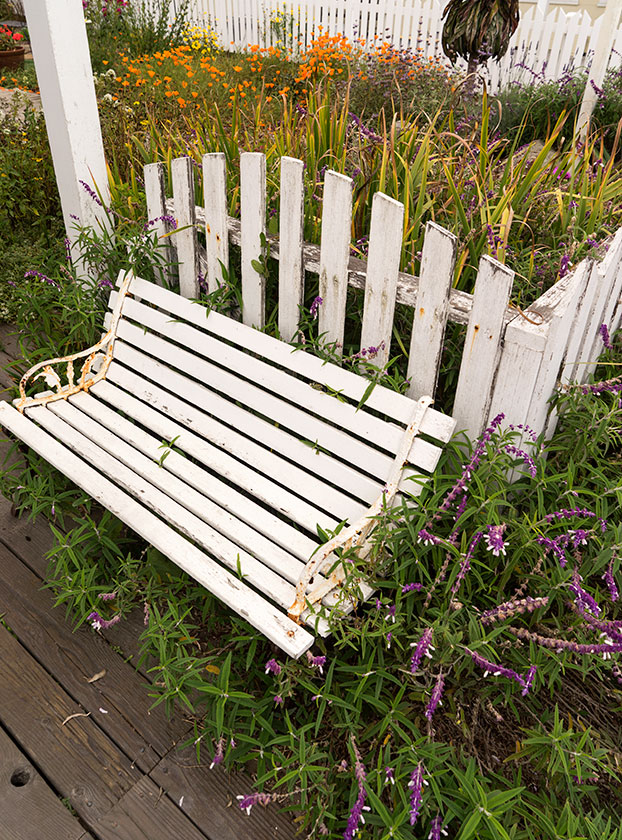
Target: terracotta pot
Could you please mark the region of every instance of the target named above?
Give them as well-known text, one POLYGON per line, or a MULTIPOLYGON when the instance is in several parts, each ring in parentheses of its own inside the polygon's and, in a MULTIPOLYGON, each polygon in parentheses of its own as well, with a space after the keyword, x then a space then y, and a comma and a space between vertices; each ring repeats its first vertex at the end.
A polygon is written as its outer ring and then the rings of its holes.
POLYGON ((10 50, 0 50, 0 67, 15 69, 22 66, 24 62, 25 49, 23 46, 10 50))

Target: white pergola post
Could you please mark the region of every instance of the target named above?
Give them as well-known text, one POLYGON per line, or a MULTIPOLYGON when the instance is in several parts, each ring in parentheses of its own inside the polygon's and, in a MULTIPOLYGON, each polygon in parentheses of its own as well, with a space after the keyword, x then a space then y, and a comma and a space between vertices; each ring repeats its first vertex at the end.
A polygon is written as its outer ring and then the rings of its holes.
POLYGON ((101 194, 104 203, 109 204, 110 197, 100 124, 83 9, 81 0, 24 0, 24 6, 49 140, 67 235, 73 243, 75 236, 75 215, 83 225, 110 224, 106 213, 88 194, 79 182, 84 181, 101 194))
POLYGON ((600 19, 600 26, 594 50, 594 56, 589 72, 575 131, 578 138, 585 139, 590 118, 594 109, 598 96, 593 84, 601 89, 617 33, 622 9, 622 0, 607 0, 607 4, 604 12, 600 19))

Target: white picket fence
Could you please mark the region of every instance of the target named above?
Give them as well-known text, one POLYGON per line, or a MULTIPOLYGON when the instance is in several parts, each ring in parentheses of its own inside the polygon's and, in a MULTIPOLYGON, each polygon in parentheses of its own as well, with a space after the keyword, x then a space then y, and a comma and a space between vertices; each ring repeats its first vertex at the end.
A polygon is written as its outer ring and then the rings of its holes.
MULTIPOLYGON (((199 21, 208 22, 217 33, 225 49, 243 50, 253 43, 268 48, 284 41, 287 45, 306 49, 320 33, 343 34, 352 40, 361 39, 370 45, 388 41, 398 47, 421 51, 422 56, 446 59, 441 48, 442 15, 446 0, 316 0, 210 0, 192 0, 192 15, 199 21)), ((485 74, 490 92, 496 92, 511 82, 528 82, 535 78, 558 79, 568 70, 590 65, 603 18, 593 19, 587 10, 567 13, 558 7, 548 8, 541 3, 521 15, 520 23, 511 40, 509 50, 500 62, 489 61, 485 74)), ((617 34, 609 62, 613 67, 619 64, 622 53, 622 27, 617 34)))
MULTIPOLYGON (((189 158, 174 159, 171 166, 172 198, 166 198, 165 165, 160 163, 145 166, 148 218, 153 219, 172 214, 184 230, 167 237, 179 261, 180 294, 190 298, 199 297, 199 273, 206 278, 210 292, 222 282, 222 266, 229 267, 229 244, 241 247, 243 322, 260 328, 264 326, 266 277, 255 269, 262 256, 262 237, 270 244, 270 256, 279 260, 278 328, 285 341, 296 334, 307 273, 319 275, 319 330, 331 342, 343 343, 348 285, 365 291, 360 347, 380 347, 375 363, 382 367, 390 355, 395 302, 414 308, 408 360, 409 396, 435 395, 447 321, 467 325, 453 408, 458 427, 475 439, 493 416, 504 411, 507 422, 552 434, 556 422, 547 405, 559 382, 584 381, 592 374, 603 346, 599 331, 604 322, 613 332, 622 321, 622 228, 617 232, 602 263, 586 258, 523 313, 509 305, 515 273, 487 255, 481 259, 473 295, 452 289, 456 256, 456 237, 432 222, 427 225, 419 278, 398 271, 404 208, 400 203, 378 192, 374 195, 367 263, 351 257, 352 181, 346 176, 330 171, 325 174, 320 247, 303 242, 304 198, 302 161, 285 157, 281 159, 279 236, 266 233, 266 162, 263 153, 241 154, 241 219, 228 217, 225 154, 205 154, 202 165, 205 206, 195 206, 194 165, 189 158), (206 249, 197 241, 197 229, 205 231, 206 249)), ((172 231, 162 219, 157 228, 160 237, 172 231)))

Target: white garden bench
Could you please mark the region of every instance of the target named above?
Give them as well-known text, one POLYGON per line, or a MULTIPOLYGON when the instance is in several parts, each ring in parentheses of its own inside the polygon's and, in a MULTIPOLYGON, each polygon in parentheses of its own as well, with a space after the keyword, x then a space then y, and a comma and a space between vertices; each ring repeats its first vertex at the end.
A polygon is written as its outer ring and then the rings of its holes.
MULTIPOLYGON (((328 611, 353 608, 340 585, 345 573, 333 552, 338 547, 358 546, 364 557, 367 537, 383 507, 398 499, 401 486, 416 496, 422 481, 407 481, 434 471, 441 453, 440 445, 450 439, 455 421, 429 407, 430 398, 414 401, 377 384, 359 409, 370 381, 275 339, 128 273, 111 293, 106 334, 96 346, 76 355, 36 365, 22 378, 19 400, 0 403, 0 423, 286 652, 296 658, 312 646, 314 633, 329 634, 328 611), (51 390, 27 397, 26 385, 41 376, 51 390), (336 538, 323 546, 317 530, 332 531, 345 519, 346 525, 336 538)), ((363 598, 372 591, 362 583, 363 598)))

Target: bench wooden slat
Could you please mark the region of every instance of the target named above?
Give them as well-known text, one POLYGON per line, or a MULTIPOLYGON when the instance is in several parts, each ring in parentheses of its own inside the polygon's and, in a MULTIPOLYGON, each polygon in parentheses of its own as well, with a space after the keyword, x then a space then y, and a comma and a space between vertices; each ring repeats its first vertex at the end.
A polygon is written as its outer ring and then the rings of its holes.
MULTIPOLYGON (((123 342, 117 342, 115 353, 118 360, 110 368, 107 378, 116 383, 119 373, 120 362, 140 374, 128 389, 136 393, 135 388, 143 388, 145 383, 151 388, 150 394, 157 388, 159 401, 165 406, 165 411, 184 425, 190 425, 185 419, 192 417, 193 428, 211 442, 242 459, 250 466, 284 486, 300 488, 310 504, 331 514, 337 521, 362 515, 367 506, 284 458, 267 443, 251 434, 252 429, 263 432, 270 440, 274 437, 269 431, 273 426, 265 422, 260 426, 257 418, 214 393, 202 384, 187 377, 179 371, 172 370, 123 342), (240 427, 247 435, 239 433, 240 427)), ((314 454, 311 446, 305 446, 305 458, 314 454)))
MULTIPOLYGON (((191 326, 170 319, 168 315, 127 298, 124 307, 124 316, 137 322, 141 329, 133 329, 124 319, 117 334, 134 345, 168 361, 180 370, 191 371, 202 381, 222 392, 234 395, 250 407, 308 437, 312 425, 321 445, 353 465, 365 464, 365 468, 377 478, 385 478, 402 439, 403 429, 337 398, 317 390, 294 376, 221 341, 215 339, 191 326), (167 338, 203 357, 190 363, 191 356, 173 345, 161 344, 167 338), (309 416, 309 411, 330 422, 326 424, 309 416), (144 327, 154 330, 159 334, 146 333, 144 327), (374 447, 371 451, 363 441, 374 447)), ((433 471, 442 450, 418 437, 412 447, 408 460, 427 471, 433 471)))
POLYGON ((243 487, 255 497, 273 509, 289 517, 312 533, 316 533, 316 524, 327 530, 333 530, 340 521, 299 498, 201 437, 203 414, 158 388, 154 383, 145 382, 138 376, 116 362, 109 368, 109 380, 130 391, 122 400, 116 393, 113 403, 125 412, 124 404, 128 406, 128 414, 158 434, 162 434, 162 439, 170 441, 177 438, 175 445, 185 452, 239 487, 243 487), (200 434, 190 434, 195 431, 200 434))
MULTIPOLYGON (((297 625, 267 600, 251 589, 129 495, 103 476, 99 472, 27 417, 21 414, 7 403, 0 403, 0 423, 37 452, 78 486, 104 506, 206 588, 292 657, 297 658, 312 646, 314 637, 302 627, 297 625)), ((37 407, 29 410, 36 419, 42 412, 53 418, 47 408, 37 407)))
POLYGON ((129 468, 55 413, 63 410, 60 404, 51 404, 50 408, 35 407, 27 410, 27 416, 31 417, 66 446, 88 459, 91 464, 126 492, 137 498, 157 515, 174 524, 175 528, 208 550, 219 560, 230 568, 237 570, 238 564, 248 582, 262 591, 270 594, 276 603, 286 608, 294 601, 293 588, 279 575, 272 572, 248 552, 191 513, 175 500, 141 477, 134 467, 129 468))
MULTIPOLYGON (((212 394, 206 388, 214 389, 227 399, 219 401, 213 396, 211 404, 223 420, 237 427, 235 416, 244 411, 248 415, 247 422, 254 423, 259 436, 263 430, 257 417, 234 403, 241 402, 245 408, 258 413, 330 452, 338 455, 351 465, 364 464, 372 475, 388 474, 391 462, 390 456, 350 435, 343 430, 317 419, 306 410, 302 409, 263 389, 151 333, 145 333, 143 329, 126 321, 121 321, 117 335, 124 343, 165 362, 162 373, 175 370, 187 381, 186 392, 195 384, 188 376, 188 370, 202 383, 201 387, 206 394, 212 394)), ((120 346, 115 352, 115 358, 124 361, 128 351, 120 346)), ((132 360, 128 363, 132 368, 136 363, 132 360)))
MULTIPOLYGON (((162 464, 164 469, 184 479, 188 484, 244 522, 269 535, 277 543, 305 562, 317 547, 317 542, 278 517, 186 457, 171 450, 162 464)), ((161 441, 115 411, 102 402, 104 398, 110 403, 122 403, 126 410, 132 407, 127 405, 127 395, 110 382, 102 381, 92 388, 89 396, 81 394, 71 398, 71 402, 79 406, 82 411, 89 414, 148 457, 157 460, 163 455, 161 441), (95 401, 93 395, 99 397, 95 401)), ((186 431, 185 437, 193 434, 186 431)))
MULTIPOLYGON (((330 454, 313 448, 310 444, 291 434, 287 430, 264 419, 232 402, 223 395, 208 390, 209 400, 205 405, 209 405, 209 414, 218 418, 258 443, 287 458, 322 479, 321 486, 325 486, 326 480, 336 486, 338 495, 334 497, 339 505, 344 492, 370 503, 378 497, 383 484, 330 454)), ((116 356, 133 368, 136 362, 129 360, 128 352, 120 344, 116 356)), ((161 372, 149 371, 148 359, 143 356, 143 373, 151 378, 161 375, 161 372)), ((191 387, 195 384, 194 380, 185 377, 191 387)), ((177 379, 178 386, 185 390, 181 380, 177 379)), ((137 328, 133 328, 132 336, 138 336, 137 328)), ((184 376, 180 368, 177 377, 184 376)))
MULTIPOLYGON (((206 311, 203 306, 140 278, 135 278, 132 283, 132 293, 150 302, 173 315, 262 356, 266 359, 308 379, 336 391, 341 391, 345 397, 357 403, 363 398, 369 382, 362 377, 335 364, 327 363, 312 354, 297 350, 279 340, 258 331, 249 332, 238 322, 212 310, 206 319, 206 311)), ((372 409, 401 423, 408 423, 413 410, 413 400, 381 385, 376 385, 365 403, 365 409, 372 409)), ((432 409, 427 410, 420 432, 446 443, 453 433, 455 424, 452 418, 432 409)), ((113 290, 111 300, 117 294, 113 290)))
POLYGON ((296 583, 304 566, 302 562, 256 530, 229 513, 182 480, 159 466, 156 459, 152 461, 97 421, 101 410, 110 410, 84 393, 79 395, 82 399, 71 398, 70 403, 64 402, 51 403, 48 410, 55 414, 154 486, 162 491, 220 533, 256 557, 291 583, 296 583), (88 414, 80 410, 86 403, 90 409, 88 414))

